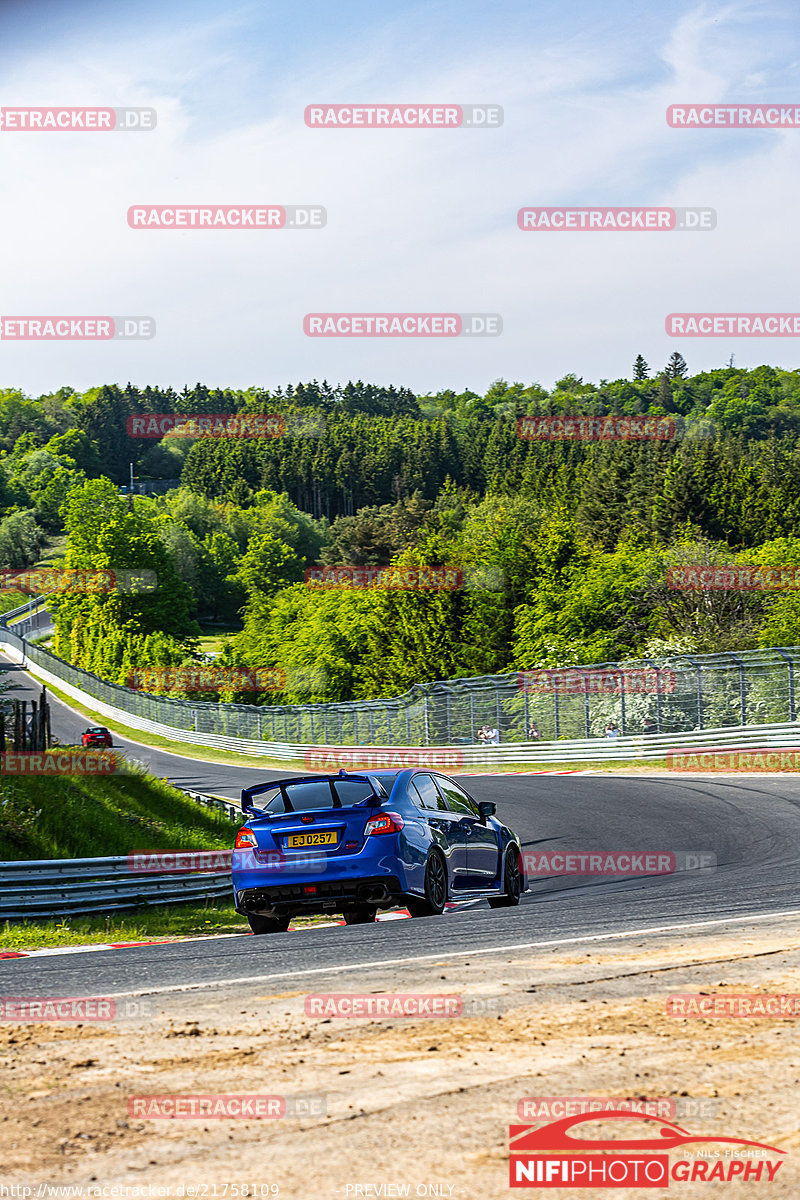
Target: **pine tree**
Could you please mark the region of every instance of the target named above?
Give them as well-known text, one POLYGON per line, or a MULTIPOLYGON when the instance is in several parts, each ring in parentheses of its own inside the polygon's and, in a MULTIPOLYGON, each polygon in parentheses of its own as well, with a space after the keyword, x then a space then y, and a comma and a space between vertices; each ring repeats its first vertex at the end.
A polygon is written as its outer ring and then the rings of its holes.
POLYGON ((668 379, 686 378, 688 369, 686 361, 680 353, 676 351, 671 355, 664 372, 668 379))

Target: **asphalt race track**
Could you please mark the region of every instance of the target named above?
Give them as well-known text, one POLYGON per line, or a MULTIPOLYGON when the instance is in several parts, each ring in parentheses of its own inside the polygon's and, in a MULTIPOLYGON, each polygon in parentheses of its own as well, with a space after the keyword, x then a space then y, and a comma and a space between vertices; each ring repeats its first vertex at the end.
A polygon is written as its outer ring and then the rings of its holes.
MULTIPOLYGON (((748 776, 731 777, 544 775, 467 778, 466 785, 476 798, 496 800, 499 816, 516 830, 526 850, 573 851, 696 851, 716 854, 717 869, 625 880, 603 877, 556 876, 535 881, 517 909, 491 911, 485 904, 451 911, 439 918, 389 921, 370 926, 328 927, 265 937, 228 937, 0 962, 0 994, 68 996, 159 992, 297 977, 305 973, 354 969, 361 965, 431 959, 432 963, 447 955, 484 954, 547 943, 559 945, 574 939, 583 948, 596 937, 697 923, 740 922, 743 930, 759 928, 748 919, 800 909, 800 777, 748 776)), ((120 748, 179 785, 235 798, 243 785, 277 777, 277 772, 193 761, 122 740, 120 748)), ((53 732, 63 743, 75 742, 88 721, 53 699, 53 732)), ((30 696, 39 689, 20 669, 10 668, 30 696)))

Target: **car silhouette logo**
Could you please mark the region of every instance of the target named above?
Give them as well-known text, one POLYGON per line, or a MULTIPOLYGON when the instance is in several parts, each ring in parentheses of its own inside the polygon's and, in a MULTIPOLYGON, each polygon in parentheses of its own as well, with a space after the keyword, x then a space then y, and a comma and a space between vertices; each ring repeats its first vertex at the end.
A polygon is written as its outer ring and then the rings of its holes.
POLYGON ((628 1150, 662 1152, 687 1144, 713 1142, 756 1147, 780 1154, 787 1153, 771 1145, 745 1139, 725 1137, 713 1134, 695 1135, 671 1122, 641 1114, 622 1111, 609 1111, 599 1116, 595 1113, 567 1117, 539 1128, 521 1125, 510 1125, 511 1153, 605 1150, 628 1150), (595 1122, 599 1120, 631 1120, 650 1122, 658 1126, 658 1132, 653 1138, 623 1139, 587 1139, 572 1136, 570 1131, 573 1127, 588 1121, 595 1122))

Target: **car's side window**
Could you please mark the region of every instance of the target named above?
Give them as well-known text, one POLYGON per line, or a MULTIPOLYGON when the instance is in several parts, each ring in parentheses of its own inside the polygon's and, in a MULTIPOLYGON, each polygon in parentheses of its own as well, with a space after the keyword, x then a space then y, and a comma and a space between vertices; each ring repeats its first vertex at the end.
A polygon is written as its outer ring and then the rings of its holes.
POLYGON ((414 787, 420 798, 422 806, 427 809, 446 811, 446 805, 431 776, 424 774, 413 776, 411 787, 414 787))
POLYGON ((425 806, 419 791, 414 780, 409 782, 408 789, 408 795, 412 802, 419 808, 424 808, 425 806))
POLYGON ((464 815, 479 817, 479 810, 470 797, 451 781, 437 776, 436 781, 440 790, 445 798, 447 807, 450 811, 464 815))

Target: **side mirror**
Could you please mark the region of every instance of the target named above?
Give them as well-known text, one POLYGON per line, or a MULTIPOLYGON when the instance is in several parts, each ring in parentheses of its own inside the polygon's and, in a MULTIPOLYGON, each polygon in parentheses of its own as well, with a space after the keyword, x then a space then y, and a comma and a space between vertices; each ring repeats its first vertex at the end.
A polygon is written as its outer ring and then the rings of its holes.
POLYGON ((487 818, 496 814, 496 804, 493 802, 480 802, 478 806, 481 818, 484 820, 487 818))

